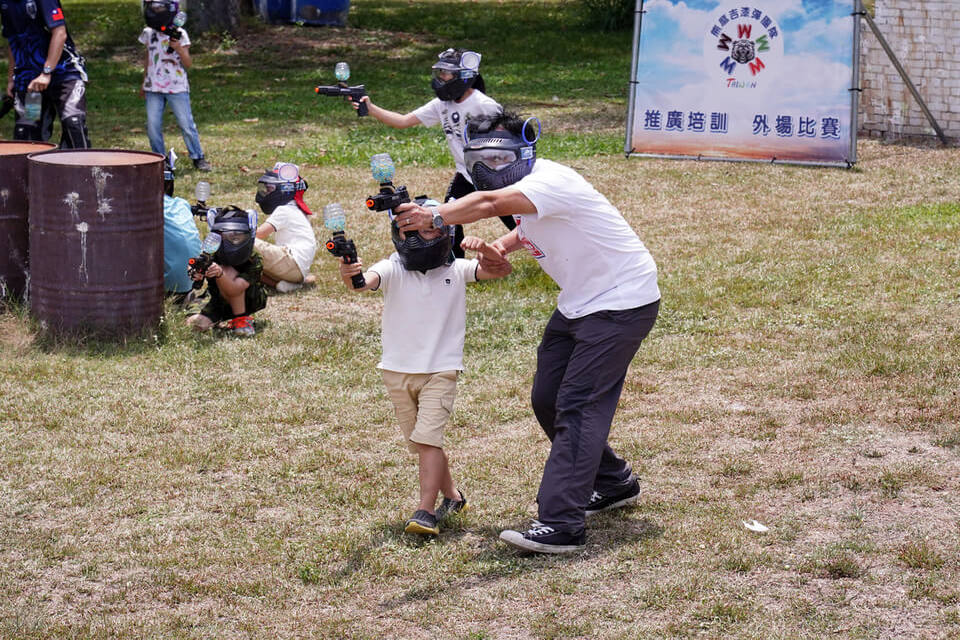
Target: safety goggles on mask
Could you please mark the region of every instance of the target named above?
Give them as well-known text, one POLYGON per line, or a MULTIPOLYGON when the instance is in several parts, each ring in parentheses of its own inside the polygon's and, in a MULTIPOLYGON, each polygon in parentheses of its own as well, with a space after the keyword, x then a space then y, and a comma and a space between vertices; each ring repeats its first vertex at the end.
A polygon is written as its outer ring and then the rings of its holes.
POLYGON ((433 80, 443 83, 456 79, 459 70, 455 68, 451 69, 443 68, 439 68, 435 65, 432 71, 432 76, 433 80))
POLYGON ((257 196, 264 197, 275 191, 276 185, 263 182, 258 182, 257 191, 257 196))
MULTIPOLYGON (((477 163, 481 163, 488 168, 497 171, 515 162, 518 158, 518 151, 514 149, 510 149, 497 147, 484 147, 465 151, 464 158, 465 166, 469 174, 477 163)), ((532 154, 525 154, 527 158, 532 157, 532 154)))
POLYGON ((249 240, 250 236, 249 232, 234 230, 229 230, 221 232, 222 240, 232 245, 237 246, 242 245, 249 240))

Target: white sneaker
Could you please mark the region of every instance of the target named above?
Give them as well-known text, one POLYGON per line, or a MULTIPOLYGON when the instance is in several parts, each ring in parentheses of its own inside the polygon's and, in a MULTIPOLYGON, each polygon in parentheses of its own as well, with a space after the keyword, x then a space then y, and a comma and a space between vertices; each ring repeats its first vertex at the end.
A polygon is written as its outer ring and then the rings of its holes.
POLYGON ((275 287, 278 292, 283 293, 289 293, 295 291, 299 289, 303 286, 301 283, 295 283, 281 280, 277 283, 275 287))

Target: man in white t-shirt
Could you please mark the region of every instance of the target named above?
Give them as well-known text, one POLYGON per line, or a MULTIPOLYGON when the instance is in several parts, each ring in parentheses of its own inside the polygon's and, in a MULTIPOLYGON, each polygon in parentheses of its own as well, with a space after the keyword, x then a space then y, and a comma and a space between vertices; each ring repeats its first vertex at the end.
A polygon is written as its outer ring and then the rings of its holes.
POLYGON ((539 136, 539 122, 506 113, 489 121, 471 124, 464 158, 478 192, 434 208, 411 203, 398 206, 397 217, 401 231, 428 229, 436 225, 466 223, 511 212, 518 226, 491 245, 504 254, 524 247, 561 288, 556 309, 546 327, 540 346, 531 398, 536 417, 552 443, 538 494, 539 515, 526 532, 507 530, 499 536, 508 543, 530 552, 563 553, 581 549, 585 543, 585 516, 631 504, 639 498, 639 484, 629 465, 610 448, 607 439, 629 364, 656 320, 660 299, 655 262, 639 238, 615 207, 577 172, 561 164, 535 157, 535 144, 539 136))
POLYGON ((382 358, 378 364, 409 451, 418 455, 420 488, 419 505, 405 526, 405 532, 423 535, 437 535, 444 519, 465 509, 468 502, 453 480, 443 442, 443 430, 453 409, 459 372, 463 370, 463 353, 466 319, 466 283, 506 276, 511 270, 509 262, 479 238, 466 236, 461 243, 465 249, 478 251, 478 260, 454 259, 452 253, 452 229, 448 226, 405 237, 392 222, 392 238, 397 251, 387 259, 379 261, 363 274, 365 285, 355 289, 352 278, 362 272, 362 261, 346 265, 341 257, 340 275, 350 291, 383 291, 384 298, 381 328, 382 358), (441 491, 445 497, 436 509, 436 501, 441 491))
MULTIPOLYGON (((394 128, 406 128, 418 125, 430 127, 440 125, 445 135, 451 155, 455 161, 456 171, 445 196, 445 201, 462 197, 476 190, 463 162, 463 131, 471 119, 491 117, 501 112, 501 107, 496 101, 485 94, 485 83, 478 69, 481 58, 480 53, 452 48, 439 53, 437 62, 432 66, 433 77, 431 86, 437 97, 407 114, 402 114, 384 109, 372 103, 368 95, 362 98, 368 105, 369 115, 394 128)), ((454 252, 457 257, 464 257, 459 243, 463 236, 462 225, 455 225, 454 252)), ((508 229, 514 229, 513 216, 502 216, 501 220, 508 229)))
POLYGON ((257 228, 255 248, 263 258, 264 264, 261 280, 281 293, 286 293, 297 290, 305 284, 312 284, 317 279, 309 273, 317 248, 316 237, 308 217, 312 212, 303 200, 303 195, 307 188, 307 182, 299 175, 299 168, 296 164, 277 162, 272 170, 268 170, 259 178, 256 201, 268 218, 257 228), (275 244, 265 241, 275 233, 275 244))

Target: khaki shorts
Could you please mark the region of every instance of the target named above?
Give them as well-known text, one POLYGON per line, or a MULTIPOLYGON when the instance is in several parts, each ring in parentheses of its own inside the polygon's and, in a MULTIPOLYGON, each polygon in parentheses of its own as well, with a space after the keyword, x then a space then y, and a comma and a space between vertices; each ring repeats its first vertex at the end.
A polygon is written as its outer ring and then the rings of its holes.
POLYGON ((299 267, 293 258, 288 247, 276 245, 260 239, 255 239, 255 250, 262 255, 263 263, 263 274, 276 281, 285 281, 299 283, 303 281, 304 277, 299 267))
POLYGON ((394 406, 397 419, 402 433, 410 451, 417 453, 416 443, 443 448, 443 430, 452 412, 456 394, 456 384, 459 372, 454 370, 428 374, 412 374, 381 370, 382 376, 389 396, 394 406))

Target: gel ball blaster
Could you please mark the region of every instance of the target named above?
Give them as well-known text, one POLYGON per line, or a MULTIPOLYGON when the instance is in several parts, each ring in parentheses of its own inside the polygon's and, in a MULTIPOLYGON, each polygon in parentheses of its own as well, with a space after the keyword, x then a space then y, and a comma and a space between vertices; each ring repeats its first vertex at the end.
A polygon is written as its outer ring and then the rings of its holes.
MULTIPOLYGON (((411 201, 406 186, 393 186, 392 179, 395 174, 395 166, 389 154, 384 153, 371 156, 371 169, 373 177, 380 185, 380 190, 378 194, 367 197, 366 204, 368 209, 376 211, 387 211, 392 222, 394 216, 393 211, 398 205, 411 201)), ((417 232, 411 231, 406 235, 411 235, 417 232)))
POLYGON ((315 87, 315 92, 320 95, 329 96, 344 96, 348 97, 350 101, 358 104, 357 115, 360 117, 368 115, 368 105, 359 99, 367 95, 364 85, 348 86, 346 83, 350 76, 350 72, 349 65, 345 62, 340 62, 335 65, 335 76, 338 81, 338 85, 320 85, 315 87))
MULTIPOLYGON (((345 238, 345 213, 343 207, 338 203, 332 203, 325 206, 323 212, 324 225, 332 233, 332 237, 327 241, 325 246, 330 253, 337 257, 342 257, 345 264, 354 264, 358 261, 356 248, 353 240, 345 238)), ((366 286, 364 275, 360 273, 351 277, 352 284, 355 289, 361 289, 366 286)))
MULTIPOLYGON (((186 23, 187 15, 184 11, 179 11, 174 17, 170 25, 167 25, 160 28, 160 31, 166 35, 168 35, 171 41, 179 41, 182 36, 182 32, 180 28, 186 23)), ((173 53, 173 47, 168 45, 166 52, 169 54, 173 53)))
MULTIPOLYGON (((204 239, 201 246, 201 255, 188 259, 188 274, 192 277, 197 274, 204 275, 213 262, 214 255, 220 247, 222 239, 218 233, 208 233, 204 239)), ((199 289, 202 285, 203 279, 193 281, 192 285, 193 289, 199 289)))
POLYGON ((2 99, 2 104, 0 104, 0 118, 3 118, 7 113, 13 109, 14 105, 14 100, 13 96, 5 94, 2 99))
POLYGON ((194 216, 201 217, 205 219, 210 208, 205 204, 211 193, 211 188, 209 183, 205 181, 200 181, 196 184, 195 191, 196 204, 191 206, 191 211, 194 216))

